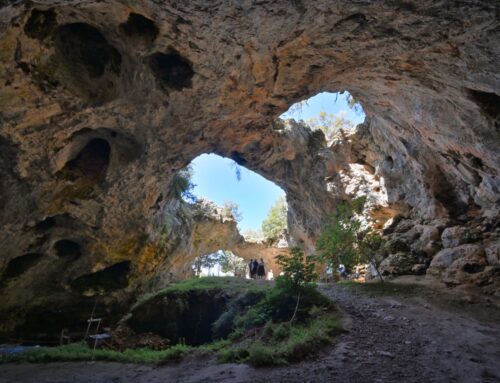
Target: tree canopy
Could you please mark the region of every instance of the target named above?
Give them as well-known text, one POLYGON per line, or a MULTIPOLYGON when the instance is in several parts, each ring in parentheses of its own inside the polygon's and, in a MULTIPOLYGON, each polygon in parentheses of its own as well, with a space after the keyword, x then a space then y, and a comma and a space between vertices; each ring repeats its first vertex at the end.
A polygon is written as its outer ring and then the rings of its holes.
POLYGON ((382 237, 368 225, 364 224, 358 216, 362 211, 367 197, 361 197, 353 200, 351 203, 343 203, 337 206, 337 212, 331 217, 330 222, 325 225, 316 244, 319 260, 335 269, 340 264, 344 264, 348 270, 357 264, 364 262, 372 264, 382 281, 382 277, 378 271, 378 267, 381 261, 380 253, 384 245, 382 237))
POLYGON ((331 139, 335 133, 341 130, 348 130, 354 127, 353 123, 345 117, 345 113, 341 112, 337 114, 333 114, 321 111, 317 117, 306 120, 306 124, 307 124, 314 130, 318 130, 318 129, 323 131, 327 139, 331 139))
POLYGON ((175 198, 179 199, 179 200, 193 203, 197 200, 196 196, 192 192, 196 185, 192 182, 193 170, 191 166, 187 166, 187 167, 179 171, 174 175, 172 183, 172 192, 175 198))
POLYGON ((281 196, 274 204, 270 209, 267 216, 262 223, 262 231, 266 239, 274 239, 278 238, 282 231, 287 228, 287 204, 285 198, 281 196))

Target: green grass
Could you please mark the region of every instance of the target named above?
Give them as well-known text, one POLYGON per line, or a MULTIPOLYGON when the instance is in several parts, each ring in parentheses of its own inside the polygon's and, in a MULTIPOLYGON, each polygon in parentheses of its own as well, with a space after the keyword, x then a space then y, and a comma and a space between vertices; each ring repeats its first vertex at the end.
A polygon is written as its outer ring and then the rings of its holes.
POLYGON ((218 354, 219 361, 224 362, 248 363, 255 366, 281 365, 298 361, 317 352, 319 348, 333 342, 334 336, 344 330, 332 303, 311 285, 301 287, 299 307, 292 324, 290 321, 294 313, 297 302, 298 292, 279 283, 275 287, 269 290, 261 301, 242 314, 235 318, 233 331, 229 337, 234 343, 230 346, 220 350, 218 354))
MULTIPOLYGON (((0 355, 0 363, 19 362, 42 363, 61 361, 88 361, 92 359, 93 351, 84 343, 75 343, 57 347, 44 347, 13 355, 0 355)), ((143 363, 147 364, 180 359, 193 350, 193 347, 179 344, 168 348, 164 350, 157 351, 145 348, 135 349, 128 349, 123 351, 119 351, 104 349, 96 349, 94 355, 94 359, 100 361, 111 361, 137 363, 143 363)))
POLYGON ((299 361, 310 355, 317 353, 318 349, 333 342, 334 336, 343 331, 343 326, 336 316, 334 312, 328 312, 316 318, 309 323, 302 325, 295 325, 291 326, 285 323, 275 324, 270 323, 253 339, 245 339, 241 343, 221 350, 218 354, 219 361, 224 362, 248 363, 256 367, 275 365, 281 365, 299 361))
POLYGON ((271 287, 266 283, 255 283, 255 281, 232 277, 203 277, 199 278, 193 278, 176 283, 158 291, 145 294, 138 298, 137 302, 132 306, 131 311, 135 310, 143 304, 148 302, 153 299, 169 294, 181 294, 195 291, 210 290, 224 290, 236 294, 244 292, 261 292, 271 287))
POLYGON ((298 290, 289 288, 278 281, 272 289, 269 284, 233 278, 206 277, 187 280, 168 287, 156 293, 143 296, 134 307, 139 310, 140 305, 167 294, 183 295, 198 290, 223 290, 234 295, 234 299, 228 306, 227 310, 212 327, 220 330, 226 334, 215 342, 195 347, 180 344, 161 350, 153 350, 145 348, 118 351, 98 348, 94 353, 85 343, 78 343, 57 347, 35 349, 24 353, 12 355, 0 355, 0 363, 13 362, 22 362, 43 363, 59 361, 87 361, 91 360, 151 364, 156 364, 180 359, 190 353, 205 355, 216 355, 219 362, 246 363, 256 366, 281 365, 296 362, 316 353, 319 348, 333 342, 335 337, 343 328, 333 304, 312 285, 303 286, 300 290, 300 304, 292 324, 290 320, 294 314, 297 302, 298 290))

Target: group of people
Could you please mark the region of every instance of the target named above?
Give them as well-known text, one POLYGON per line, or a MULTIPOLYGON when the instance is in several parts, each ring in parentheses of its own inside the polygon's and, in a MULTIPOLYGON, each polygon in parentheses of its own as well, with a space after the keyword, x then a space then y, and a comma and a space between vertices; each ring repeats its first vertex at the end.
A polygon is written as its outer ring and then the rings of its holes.
POLYGON ((264 262, 262 258, 259 259, 261 260, 254 259, 250 259, 249 264, 248 262, 249 272, 250 278, 255 279, 265 279, 265 267, 264 262))

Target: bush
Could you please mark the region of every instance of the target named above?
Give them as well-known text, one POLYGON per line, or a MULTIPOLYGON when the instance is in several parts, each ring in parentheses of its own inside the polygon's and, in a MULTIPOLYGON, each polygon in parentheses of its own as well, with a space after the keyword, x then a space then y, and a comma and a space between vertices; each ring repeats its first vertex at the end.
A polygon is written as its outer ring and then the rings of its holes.
POLYGON ((312 256, 308 256, 306 257, 301 249, 297 247, 293 247, 289 255, 283 254, 276 256, 277 264, 282 267, 283 274, 281 281, 290 288, 294 290, 300 290, 301 287, 311 283, 317 279, 317 275, 314 271, 316 266, 312 256))
POLYGON ((275 365, 279 364, 283 364, 286 362, 278 356, 274 350, 270 347, 261 343, 253 343, 249 348, 248 352, 248 356, 245 361, 253 366, 258 367, 275 365))
POLYGON ((230 348, 222 350, 218 353, 218 360, 223 363, 227 363, 242 362, 246 360, 248 358, 249 354, 248 350, 244 348, 238 347, 232 347, 234 348, 230 348))
POLYGON ((316 245, 319 260, 331 267, 332 269, 336 269, 339 264, 343 264, 349 270, 358 263, 369 263, 373 265, 382 281, 384 280, 378 271, 378 267, 382 259, 381 254, 384 247, 384 241, 381 236, 370 227, 363 223, 357 216, 362 213, 366 201, 366 197, 361 197, 355 199, 349 203, 344 203, 337 206, 337 211, 328 224, 324 226, 316 245))
POLYGON ((290 335, 290 326, 287 324, 281 323, 277 325, 273 328, 272 337, 277 340, 282 340, 286 338, 290 335))

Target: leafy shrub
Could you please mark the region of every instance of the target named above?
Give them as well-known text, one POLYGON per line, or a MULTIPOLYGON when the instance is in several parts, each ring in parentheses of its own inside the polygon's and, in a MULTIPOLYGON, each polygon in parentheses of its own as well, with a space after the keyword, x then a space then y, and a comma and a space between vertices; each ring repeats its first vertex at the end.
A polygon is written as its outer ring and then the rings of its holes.
POLYGON ((316 244, 316 248, 319 253, 317 258, 335 270, 339 264, 344 264, 347 269, 351 269, 355 265, 364 262, 372 264, 382 281, 382 277, 378 271, 378 267, 382 259, 382 255, 384 247, 384 241, 380 235, 369 226, 363 223, 356 215, 362 212, 366 201, 366 197, 360 197, 348 203, 344 203, 337 206, 337 212, 331 218, 329 223, 325 225, 316 244))
POLYGON ((229 348, 221 350, 218 354, 218 360, 223 363, 242 362, 246 360, 248 358, 249 354, 248 350, 244 348, 238 347, 231 347, 233 348, 229 348))
POLYGON ((289 255, 283 254, 276 256, 277 264, 282 267, 283 274, 281 281, 290 288, 294 290, 298 290, 303 286, 316 280, 318 275, 314 271, 316 266, 312 256, 308 256, 306 257, 301 249, 297 247, 293 247, 289 255))
POLYGON ((274 339, 281 340, 285 339, 286 338, 290 335, 290 326, 287 324, 281 323, 277 325, 273 328, 273 330, 272 335, 274 339))
POLYGON ((276 365, 285 363, 285 361, 278 356, 271 347, 258 342, 251 345, 248 350, 248 356, 245 361, 252 365, 256 367, 276 365))

